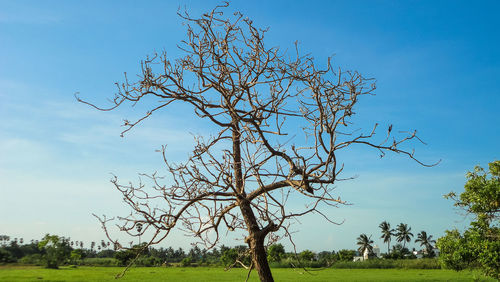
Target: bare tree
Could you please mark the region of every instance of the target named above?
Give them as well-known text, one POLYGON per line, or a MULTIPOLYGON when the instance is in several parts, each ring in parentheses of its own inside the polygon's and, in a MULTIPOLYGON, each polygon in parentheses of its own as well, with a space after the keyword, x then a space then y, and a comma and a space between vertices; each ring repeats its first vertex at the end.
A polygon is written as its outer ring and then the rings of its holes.
MULTIPOLYGON (((383 156, 388 152, 400 153, 424 165, 414 157, 413 151, 401 149, 402 144, 413 139, 418 140, 415 132, 404 132, 399 138, 393 137, 392 125, 377 139, 377 123, 366 133, 352 127, 350 120, 359 98, 372 93, 375 88, 374 80, 365 78, 357 72, 333 68, 330 59, 320 68, 310 55, 300 55, 297 45, 292 53, 263 44, 267 29, 260 29, 239 12, 225 16, 226 3, 197 18, 185 12, 177 13, 186 22, 187 38, 178 46, 185 55, 171 62, 165 53, 155 54, 141 62, 142 72, 137 82, 130 82, 125 75, 125 82, 119 85, 111 107, 103 108, 77 98, 81 102, 105 111, 112 110, 128 102, 135 104, 153 96, 158 102, 136 121, 124 121, 125 129, 122 135, 159 111, 176 103, 188 104, 192 107, 196 116, 213 124, 216 129, 212 136, 197 136, 195 147, 185 163, 175 164, 169 162, 163 146, 163 158, 171 179, 166 185, 160 176, 143 174, 139 184, 121 184, 115 177, 112 181, 134 213, 126 217, 119 217, 120 229, 136 236, 149 232, 153 234, 147 245, 159 243, 177 226, 197 237, 209 247, 215 246, 225 231, 243 230, 251 255, 250 271, 254 268, 262 281, 273 281, 266 254, 266 244, 275 240, 280 234, 289 236, 289 220, 315 212, 331 222, 335 222, 319 210, 320 205, 337 205, 346 203, 337 195, 333 195, 333 184, 339 180, 344 165, 337 158, 338 153, 358 144, 374 148, 383 156), (305 210, 292 210, 286 205, 292 195, 303 198, 305 210), (152 188, 142 183, 145 178, 153 184, 152 188), (134 233, 140 223, 140 234, 134 233)), ((108 231, 108 220, 104 216, 101 221, 109 239, 115 242, 108 231)))

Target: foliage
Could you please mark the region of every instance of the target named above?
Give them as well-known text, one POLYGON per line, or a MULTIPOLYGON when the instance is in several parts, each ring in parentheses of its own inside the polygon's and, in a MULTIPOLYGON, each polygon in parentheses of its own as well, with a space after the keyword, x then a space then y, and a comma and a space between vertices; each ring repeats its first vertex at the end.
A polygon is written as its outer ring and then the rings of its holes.
POLYGON ((84 257, 84 253, 82 249, 75 249, 71 251, 70 258, 70 262, 75 265, 80 263, 81 259, 84 257))
POLYGON ((221 259, 221 263, 225 266, 228 266, 234 264, 238 256, 238 254, 237 250, 233 248, 229 248, 223 252, 220 261, 221 259))
POLYGON ((397 242, 403 242, 403 246, 404 248, 406 243, 411 241, 411 237, 413 237, 413 233, 411 233, 411 227, 408 227, 408 225, 403 223, 401 223, 397 226, 396 231, 397 242))
POLYGON ((187 258, 182 259, 180 263, 182 267, 183 266, 184 267, 191 266, 192 262, 192 261, 191 257, 187 257, 187 258))
POLYGON ((320 264, 327 267, 334 263, 338 258, 337 257, 337 253, 336 255, 335 251, 330 252, 326 251, 322 251, 317 254, 317 259, 320 264))
POLYGON ((387 243, 388 251, 389 254, 390 250, 390 243, 392 238, 395 234, 394 232, 395 230, 390 228, 392 227, 390 225, 387 221, 383 221, 379 226, 379 228, 381 228, 382 235, 383 236, 379 237, 383 239, 384 243, 387 243))
POLYGON ((120 265, 125 266, 129 264, 136 256, 137 258, 137 251, 133 249, 126 249, 128 250, 123 250, 117 251, 114 255, 116 260, 117 259, 118 260, 120 265))
POLYGON ((114 258, 99 258, 96 257, 92 258, 84 258, 80 263, 80 265, 89 266, 103 266, 108 267, 121 266, 121 262, 118 260, 114 258))
MULTIPOLYGON (((248 247, 242 245, 233 247, 223 246, 209 250, 201 249, 195 246, 186 252, 181 248, 175 250, 171 247, 165 248, 148 248, 143 250, 144 254, 135 260, 133 266, 160 266, 174 263, 180 266, 209 266, 222 265, 239 268, 241 264, 235 262, 239 261, 247 266, 251 263, 248 254, 248 247)), ((324 251, 316 253, 306 250, 298 254, 292 253, 286 253, 284 246, 280 244, 273 244, 268 249, 268 254, 273 257, 270 264, 272 268, 322 268, 326 267, 349 268, 388 268, 399 267, 418 268, 418 266, 402 266, 397 263, 410 263, 400 260, 383 262, 374 262, 370 264, 351 264, 356 250, 324 251)), ((64 262, 84 266, 103 266, 110 267, 127 265, 134 259, 143 244, 133 246, 129 249, 119 251, 107 250, 96 252, 89 249, 73 249, 70 253, 70 258, 64 262)), ((19 249, 17 252, 27 253, 17 262, 27 265, 40 265, 46 261, 42 258, 43 250, 32 248, 33 243, 24 245, 12 244, 6 244, 6 246, 14 246, 19 249)), ((395 255, 400 253, 401 245, 395 245, 395 255)), ((419 268, 433 268, 429 266, 423 266, 419 268)), ((0 246, 0 251, 5 249, 0 246)), ((409 252, 406 248, 405 252, 409 252)))
POLYGON ((479 221, 485 221, 489 223, 496 222, 497 225, 500 211, 500 161, 495 161, 490 163, 489 164, 489 173, 485 172, 483 168, 476 166, 473 171, 466 174, 467 182, 465 185, 464 190, 458 197, 454 191, 444 196, 445 198, 454 200, 455 201, 454 205, 468 213, 474 214, 478 222, 479 221))
POLYGON ((12 253, 3 248, 0 248, 0 264, 15 262, 16 260, 16 259, 12 254, 12 253))
POLYGON ((371 236, 369 237, 365 234, 361 234, 357 239, 357 245, 359 245, 358 251, 359 251, 361 255, 363 255, 366 249, 368 252, 368 254, 371 254, 373 252, 373 248, 372 244, 375 242, 372 240, 371 241, 371 236))
POLYGON ((500 280, 500 229, 499 224, 500 202, 500 161, 495 161, 489 164, 489 173, 485 172, 483 168, 476 166, 473 172, 466 173, 467 180, 464 191, 458 196, 454 191, 444 196, 445 198, 453 200, 455 206, 468 214, 472 214, 474 218, 469 228, 462 234, 457 230, 446 231, 446 235, 438 239, 437 245, 440 250, 440 260, 444 267, 456 270, 460 270, 476 266, 480 267, 485 274, 500 280))
POLYGON ((226 248, 228 247, 222 248, 221 246, 221 254, 220 261, 224 266, 239 267, 243 266, 247 267, 251 264, 251 259, 249 255, 249 250, 247 246, 242 245, 238 245, 233 248, 226 248))
POLYGON ((338 260, 341 261, 352 261, 356 253, 356 251, 355 250, 351 250, 341 249, 337 254, 338 260))
POLYGON ((44 262, 42 255, 37 253, 38 254, 31 254, 24 256, 20 259, 19 258, 18 263, 26 265, 42 265, 44 262))
POLYGON ((391 259, 405 259, 416 258, 409 250, 409 249, 400 244, 397 244, 393 246, 391 252, 387 254, 384 255, 384 258, 391 259))
POLYGON ((0 235, 0 246, 5 246, 7 243, 8 242, 10 241, 10 236, 6 235, 0 235))
MULTIPOLYGON (((134 265, 136 266, 149 267, 160 266, 162 263, 160 259, 152 256, 141 256, 136 260, 134 261, 134 265)), ((190 260, 192 259, 190 258, 184 258, 190 260)))
POLYGON ((283 245, 281 244, 274 244, 270 246, 267 251, 268 255, 268 261, 273 262, 279 262, 283 257, 285 253, 285 250, 283 245))
POLYGON ((60 264, 69 260, 71 252, 71 248, 68 239, 66 238, 55 235, 46 234, 44 238, 40 241, 38 245, 39 249, 45 251, 43 258, 45 262, 47 268, 58 268, 60 264))
POLYGON ((439 238, 437 242, 437 246, 440 250, 440 260, 445 267, 451 269, 459 271, 467 267, 470 263, 474 261, 475 255, 466 247, 465 240, 458 230, 454 229, 455 230, 446 230, 445 236, 439 238))
MULTIPOLYGON (((95 257, 102 258, 114 257, 114 255, 116 251, 108 249, 109 250, 103 250, 95 254, 95 257)), ((87 254, 82 249, 82 258, 86 257, 87 254)), ((81 250, 80 248, 79 250, 81 250)))
POLYGON ((426 257, 434 257, 435 255, 435 253, 433 251, 433 243, 435 243, 437 242, 431 238, 434 236, 430 235, 426 235, 428 234, 424 231, 422 231, 418 234, 417 235, 417 239, 414 241, 417 243, 419 242, 421 246, 424 246, 426 250, 426 257))
POLYGON ((309 250, 305 250, 299 253, 299 258, 300 260, 305 262, 307 261, 311 261, 315 260, 315 256, 314 252, 313 252, 309 250))
POLYGON ((437 259, 424 259, 412 260, 390 259, 382 259, 374 258, 374 259, 352 262, 354 261, 339 261, 335 263, 330 267, 335 268, 363 269, 389 269, 393 268, 408 269, 439 269, 440 265, 437 259))

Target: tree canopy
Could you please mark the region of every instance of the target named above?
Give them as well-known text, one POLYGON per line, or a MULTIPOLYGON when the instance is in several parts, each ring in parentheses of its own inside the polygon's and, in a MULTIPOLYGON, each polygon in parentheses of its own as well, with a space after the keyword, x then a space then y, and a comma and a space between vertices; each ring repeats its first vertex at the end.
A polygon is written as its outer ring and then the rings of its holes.
POLYGON ((462 234, 457 230, 446 231, 446 235, 438 239, 437 245, 440 250, 440 260, 444 266, 452 269, 459 270, 473 266, 480 266, 484 273, 500 280, 500 222, 499 217, 500 213, 500 161, 494 161, 489 164, 489 170, 487 173, 483 168, 476 166, 472 172, 466 173, 467 180, 464 191, 458 195, 453 191, 443 197, 453 200, 455 206, 468 215, 472 215, 474 219, 471 223, 469 228, 462 234))

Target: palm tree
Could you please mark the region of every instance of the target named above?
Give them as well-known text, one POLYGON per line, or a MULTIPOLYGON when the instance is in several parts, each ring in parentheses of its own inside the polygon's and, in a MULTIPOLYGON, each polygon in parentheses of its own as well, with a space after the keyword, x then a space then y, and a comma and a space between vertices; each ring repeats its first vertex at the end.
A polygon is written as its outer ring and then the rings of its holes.
POLYGON ((429 235, 429 237, 425 231, 421 231, 417 236, 417 240, 416 238, 415 243, 420 242, 420 246, 425 246, 427 253, 430 254, 433 248, 432 243, 435 243, 436 241, 432 239, 432 235, 429 235))
POLYGON ((359 251, 361 255, 364 254, 365 250, 367 249, 369 253, 372 253, 373 247, 370 245, 374 243, 374 242, 375 241, 371 240, 371 236, 369 237, 365 234, 361 234, 357 239, 357 245, 359 245, 358 251, 359 251))
POLYGON ((380 229, 381 227, 382 232, 382 236, 379 238, 381 238, 385 241, 383 242, 388 244, 388 255, 390 252, 390 245, 391 237, 395 235, 394 233, 394 229, 391 229, 390 225, 387 221, 383 221, 379 226, 380 229))
POLYGON ((400 223, 397 227, 396 231, 397 231, 396 235, 398 243, 399 242, 403 242, 403 249, 405 246, 406 242, 410 242, 413 235, 410 231, 411 231, 411 227, 408 227, 408 225, 403 223, 400 223))
POLYGON ((136 229, 138 233, 139 237, 139 246, 141 243, 141 233, 143 226, 143 224, 139 222, 139 223, 136 224, 136 229))

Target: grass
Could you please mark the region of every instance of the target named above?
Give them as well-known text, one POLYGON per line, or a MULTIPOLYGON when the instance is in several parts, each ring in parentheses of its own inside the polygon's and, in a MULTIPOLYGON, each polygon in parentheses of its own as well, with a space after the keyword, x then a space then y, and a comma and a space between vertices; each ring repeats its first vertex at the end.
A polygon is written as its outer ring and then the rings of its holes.
MULTIPOLYGON (((307 272, 302 269, 272 269, 275 281, 475 281, 496 281, 485 277, 476 272, 465 271, 459 272, 448 270, 392 269, 336 269, 312 270, 307 272)), ((0 281, 116 281, 114 278, 116 274, 121 272, 124 268, 114 267, 80 267, 76 268, 66 267, 56 270, 30 266, 2 266, 0 270, 0 281)), ((190 268, 174 267, 170 268, 152 267, 131 268, 124 277, 117 281, 244 281, 248 272, 243 269, 233 269, 227 272, 220 268, 210 268, 206 267, 190 268)), ((259 281, 256 273, 252 272, 250 281, 259 281)))

